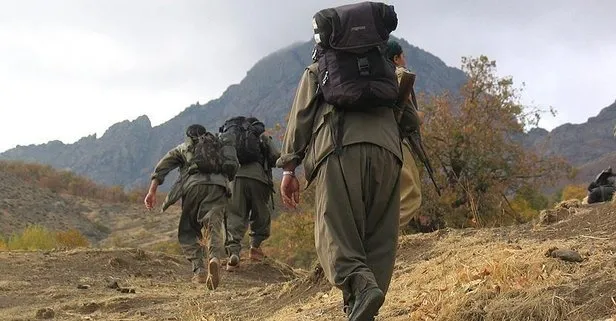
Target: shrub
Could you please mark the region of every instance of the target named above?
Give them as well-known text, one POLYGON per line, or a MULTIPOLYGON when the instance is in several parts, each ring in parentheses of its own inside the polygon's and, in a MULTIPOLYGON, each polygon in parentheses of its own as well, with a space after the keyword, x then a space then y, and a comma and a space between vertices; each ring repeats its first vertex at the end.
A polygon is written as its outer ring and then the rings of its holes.
POLYGON ((22 233, 13 235, 9 238, 8 245, 8 250, 49 250, 55 248, 57 243, 54 233, 39 225, 33 225, 26 227, 22 233))
POLYGON ((271 256, 290 265, 303 268, 309 268, 315 260, 316 256, 314 238, 314 223, 311 213, 284 213, 272 222, 272 234, 265 247, 271 256))
POLYGON ((584 199, 587 195, 587 190, 585 186, 586 185, 578 184, 576 185, 568 185, 563 188, 561 200, 562 201, 573 199, 577 199, 580 200, 584 199))
POLYGON ((69 249, 77 248, 82 247, 89 247, 90 243, 86 237, 82 233, 75 229, 71 229, 67 231, 61 231, 56 233, 56 241, 58 246, 62 248, 69 249))
MULTIPOLYGON (((443 197, 425 196, 424 203, 439 203, 426 206, 434 209, 434 215, 443 215, 455 227, 465 227, 469 222, 474 226, 492 226, 519 220, 511 215, 508 196, 516 193, 528 185, 538 189, 553 184, 565 174, 570 174, 572 167, 563 158, 547 155, 540 149, 526 149, 520 141, 526 130, 535 127, 545 110, 520 104, 520 90, 514 87, 512 77, 499 77, 496 72, 496 63, 483 56, 476 58, 463 58, 462 70, 467 73, 467 81, 456 94, 445 93, 434 96, 420 96, 419 100, 426 115, 422 128, 422 132, 427 153, 435 170, 435 177, 443 191, 443 197)), ((544 198, 526 199, 531 207, 543 206, 544 198)), ((423 191, 429 191, 432 187, 428 185, 423 191)))

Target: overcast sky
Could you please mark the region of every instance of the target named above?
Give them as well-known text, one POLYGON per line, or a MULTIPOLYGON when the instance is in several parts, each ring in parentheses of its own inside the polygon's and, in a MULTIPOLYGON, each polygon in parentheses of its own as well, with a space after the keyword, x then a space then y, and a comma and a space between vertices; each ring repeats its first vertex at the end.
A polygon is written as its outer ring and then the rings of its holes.
MULTIPOLYGON (((196 101, 203 103, 220 96, 229 85, 240 81, 251 66, 266 54, 297 41, 308 41, 312 35, 311 17, 317 10, 351 1, 299 0, 188 1, 172 0, 0 0, 0 152, 12 147, 58 139, 70 144, 83 136, 94 133, 101 135, 113 123, 147 114, 155 126, 171 118, 196 101)), ((549 129, 566 122, 577 123, 585 121, 616 100, 616 20, 614 16, 616 0, 520 0, 516 1, 480 0, 393 1, 400 22, 394 34, 438 56, 451 66, 459 67, 461 56, 485 54, 497 61, 499 74, 513 76, 516 84, 526 83, 523 102, 541 106, 552 106, 560 112, 556 118, 547 117, 540 125, 549 129)))

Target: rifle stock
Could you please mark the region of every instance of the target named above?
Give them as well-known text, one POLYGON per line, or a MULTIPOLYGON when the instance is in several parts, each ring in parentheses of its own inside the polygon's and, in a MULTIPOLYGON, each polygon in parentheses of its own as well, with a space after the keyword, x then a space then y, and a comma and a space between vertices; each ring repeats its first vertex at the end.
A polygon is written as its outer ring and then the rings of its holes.
POLYGON ((399 85, 399 93, 397 99, 397 104, 400 106, 406 102, 411 94, 413 90, 416 77, 416 75, 405 69, 402 73, 401 79, 399 85))

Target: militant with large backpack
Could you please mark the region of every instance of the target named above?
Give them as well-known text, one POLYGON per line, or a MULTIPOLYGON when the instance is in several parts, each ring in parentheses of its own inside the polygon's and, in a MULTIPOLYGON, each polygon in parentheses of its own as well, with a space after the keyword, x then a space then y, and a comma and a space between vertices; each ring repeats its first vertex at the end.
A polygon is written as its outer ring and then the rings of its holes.
POLYGON ((398 93, 398 84, 395 72, 395 65, 385 57, 385 48, 391 32, 396 29, 398 21, 393 6, 375 2, 362 2, 356 4, 352 4, 320 10, 313 17, 314 38, 316 43, 313 55, 313 60, 318 63, 318 71, 319 87, 326 102, 344 110, 357 110, 361 109, 386 106, 391 107, 396 101, 398 93))
POLYGON ((241 116, 228 119, 220 129, 221 136, 225 136, 233 142, 237 153, 237 157, 241 165, 257 162, 262 163, 264 158, 261 142, 261 135, 265 130, 265 125, 260 121, 255 118, 248 118, 241 116))

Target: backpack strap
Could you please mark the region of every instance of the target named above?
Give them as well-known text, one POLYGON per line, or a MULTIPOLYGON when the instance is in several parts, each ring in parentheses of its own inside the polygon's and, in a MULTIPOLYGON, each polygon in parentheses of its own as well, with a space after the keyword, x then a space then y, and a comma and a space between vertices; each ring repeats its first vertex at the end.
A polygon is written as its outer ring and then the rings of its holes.
MULTIPOLYGON (((344 111, 337 109, 334 105, 334 111, 329 117, 329 123, 330 129, 332 133, 332 137, 334 148, 334 153, 338 155, 341 154, 342 148, 342 143, 344 123, 344 111)), ((324 97, 323 96, 320 83, 317 80, 317 88, 315 94, 311 99, 308 105, 314 104, 318 104, 319 99, 324 97)), ((318 78, 318 63, 314 63, 306 67, 307 70, 312 73, 318 78)))

